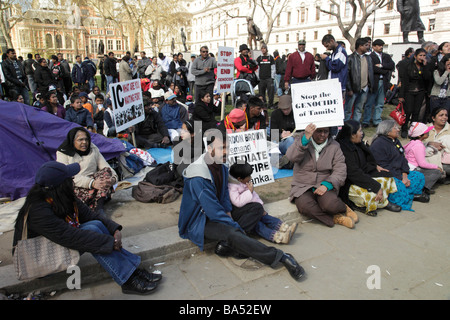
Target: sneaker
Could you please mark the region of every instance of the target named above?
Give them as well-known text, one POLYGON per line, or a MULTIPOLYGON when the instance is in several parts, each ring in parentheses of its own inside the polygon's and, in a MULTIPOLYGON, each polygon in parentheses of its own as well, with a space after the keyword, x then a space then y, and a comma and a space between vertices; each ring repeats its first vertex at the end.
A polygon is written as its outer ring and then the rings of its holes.
POLYGON ((288 231, 289 229, 289 225, 285 222, 283 222, 279 228, 278 231, 283 232, 283 233, 288 231))
POLYGON ((352 218, 354 222, 355 223, 356 223, 360 220, 359 219, 356 213, 347 205, 346 204, 346 208, 347 210, 345 215, 348 217, 352 218))
POLYGON ((335 216, 334 214, 333 220, 335 224, 339 224, 351 229, 354 228, 354 223, 353 219, 342 214, 336 214, 335 216))

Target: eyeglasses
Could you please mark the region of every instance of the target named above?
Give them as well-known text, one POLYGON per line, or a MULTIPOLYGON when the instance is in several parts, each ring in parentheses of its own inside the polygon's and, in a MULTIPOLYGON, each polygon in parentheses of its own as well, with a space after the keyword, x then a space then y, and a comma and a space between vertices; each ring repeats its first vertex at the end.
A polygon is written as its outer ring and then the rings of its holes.
POLYGON ((206 51, 202 50, 201 53, 208 53, 210 51, 206 51))

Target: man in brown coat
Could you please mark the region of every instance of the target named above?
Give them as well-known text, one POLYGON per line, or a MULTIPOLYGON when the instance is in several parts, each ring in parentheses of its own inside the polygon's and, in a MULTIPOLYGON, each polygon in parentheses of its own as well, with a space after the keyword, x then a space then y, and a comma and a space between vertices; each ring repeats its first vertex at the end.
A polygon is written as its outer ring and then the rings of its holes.
POLYGON ((329 128, 318 128, 313 124, 309 124, 305 129, 304 133, 297 137, 291 147, 287 150, 286 155, 290 162, 294 163, 292 186, 290 194, 290 200, 295 203, 300 213, 308 217, 316 219, 328 226, 332 227, 337 223, 350 228, 354 228, 354 223, 358 221, 357 215, 349 208, 345 204, 338 196, 339 188, 344 185, 347 173, 345 159, 338 143, 331 138, 329 128))

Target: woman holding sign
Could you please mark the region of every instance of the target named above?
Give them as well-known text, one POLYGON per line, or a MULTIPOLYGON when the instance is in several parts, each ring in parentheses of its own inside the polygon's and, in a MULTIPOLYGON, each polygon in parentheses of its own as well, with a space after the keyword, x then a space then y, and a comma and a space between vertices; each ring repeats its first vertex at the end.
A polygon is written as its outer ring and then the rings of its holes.
POLYGON ((352 229, 358 220, 358 216, 338 197, 340 187, 344 185, 347 174, 345 159, 338 143, 331 138, 329 128, 318 128, 313 124, 309 124, 305 129, 295 140, 291 147, 287 150, 286 155, 290 162, 294 163, 292 186, 289 199, 295 203, 300 213, 311 218, 317 219, 328 227, 332 227, 336 224, 340 224, 352 229))

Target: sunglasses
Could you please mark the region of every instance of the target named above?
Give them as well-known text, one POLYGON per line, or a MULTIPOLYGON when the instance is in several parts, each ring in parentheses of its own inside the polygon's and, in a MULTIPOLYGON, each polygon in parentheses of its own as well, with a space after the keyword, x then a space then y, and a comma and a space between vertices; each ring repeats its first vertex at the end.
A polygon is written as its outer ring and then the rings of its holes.
POLYGON ((202 50, 201 53, 208 53, 210 51, 206 51, 202 50))

